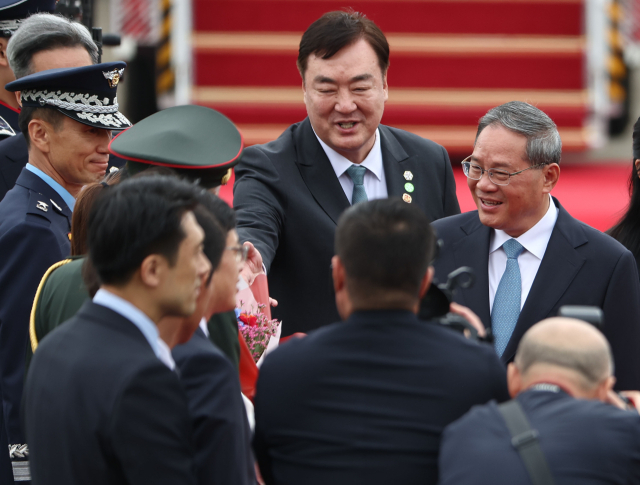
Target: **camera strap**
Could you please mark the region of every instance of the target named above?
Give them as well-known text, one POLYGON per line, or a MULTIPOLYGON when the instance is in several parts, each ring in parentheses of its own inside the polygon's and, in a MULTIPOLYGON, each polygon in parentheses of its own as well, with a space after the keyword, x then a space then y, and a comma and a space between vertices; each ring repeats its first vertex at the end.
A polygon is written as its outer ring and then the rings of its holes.
POLYGON ((508 429, 511 435, 511 443, 518 452, 525 465, 533 485, 554 485, 554 481, 547 462, 539 443, 538 438, 539 434, 537 430, 531 428, 531 426, 520 404, 517 400, 513 399, 497 406, 506 423, 508 429))

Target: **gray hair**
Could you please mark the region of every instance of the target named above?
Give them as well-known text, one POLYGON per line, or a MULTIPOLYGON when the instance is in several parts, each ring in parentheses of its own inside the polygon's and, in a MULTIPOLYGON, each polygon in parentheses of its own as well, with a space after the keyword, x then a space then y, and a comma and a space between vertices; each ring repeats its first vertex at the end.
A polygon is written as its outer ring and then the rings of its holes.
POLYGON ((515 363, 521 374, 526 373, 529 368, 535 364, 548 364, 575 371, 581 378, 583 388, 590 389, 594 388, 613 373, 614 365, 612 353, 608 342, 604 339, 603 345, 575 348, 569 348, 549 342, 542 341, 538 338, 532 338, 527 332, 522 339, 518 347, 515 359, 515 363))
POLYGON ((84 47, 95 65, 98 61, 98 49, 86 27, 79 23, 71 21, 62 16, 45 13, 33 15, 26 19, 12 36, 8 44, 7 51, 10 66, 17 79, 33 73, 32 57, 39 52, 64 47, 84 47))
POLYGON ((533 165, 538 165, 554 163, 560 164, 562 145, 556 124, 541 110, 527 103, 519 101, 511 101, 488 111, 480 120, 476 135, 476 141, 481 132, 488 126, 499 125, 510 131, 523 135, 527 138, 526 153, 529 162, 533 165))

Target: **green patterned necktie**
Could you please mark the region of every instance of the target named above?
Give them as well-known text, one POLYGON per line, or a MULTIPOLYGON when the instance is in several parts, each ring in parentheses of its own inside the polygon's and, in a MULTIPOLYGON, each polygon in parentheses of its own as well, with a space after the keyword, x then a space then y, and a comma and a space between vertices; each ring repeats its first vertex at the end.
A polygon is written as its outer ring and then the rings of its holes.
POLYGON ((354 205, 360 202, 364 202, 369 201, 363 184, 364 178, 365 173, 367 169, 364 167, 356 165, 351 165, 346 171, 352 180, 354 184, 351 203, 354 205))

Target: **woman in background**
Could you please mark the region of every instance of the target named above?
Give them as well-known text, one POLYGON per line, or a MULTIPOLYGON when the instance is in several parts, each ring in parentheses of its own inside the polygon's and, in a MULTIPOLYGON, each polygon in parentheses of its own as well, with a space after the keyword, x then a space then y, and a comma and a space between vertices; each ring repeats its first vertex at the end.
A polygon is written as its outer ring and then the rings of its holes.
POLYGON ((633 163, 629 181, 629 190, 631 198, 627 211, 617 224, 606 232, 617 240, 633 253, 640 273, 640 117, 634 125, 632 140, 633 154, 633 163))

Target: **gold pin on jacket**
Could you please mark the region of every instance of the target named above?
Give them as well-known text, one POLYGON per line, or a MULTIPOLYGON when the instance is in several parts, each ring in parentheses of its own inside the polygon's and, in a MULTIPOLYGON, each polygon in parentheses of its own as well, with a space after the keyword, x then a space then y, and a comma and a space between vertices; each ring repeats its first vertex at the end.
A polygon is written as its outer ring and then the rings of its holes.
POLYGON ((403 201, 407 202, 405 203, 410 203, 412 202, 412 198, 408 193, 404 193, 402 197, 403 201))

